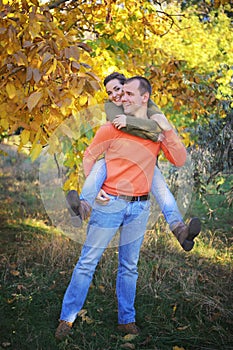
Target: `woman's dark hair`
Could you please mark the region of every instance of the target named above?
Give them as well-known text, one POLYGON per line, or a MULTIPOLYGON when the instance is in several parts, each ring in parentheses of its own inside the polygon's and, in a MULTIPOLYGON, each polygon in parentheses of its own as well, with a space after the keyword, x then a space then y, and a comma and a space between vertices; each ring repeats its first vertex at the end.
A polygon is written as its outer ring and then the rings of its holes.
POLYGON ((122 74, 118 72, 114 72, 112 73, 105 78, 103 84, 104 82, 104 86, 106 86, 106 84, 110 81, 114 79, 117 79, 123 86, 126 80, 126 77, 122 74))

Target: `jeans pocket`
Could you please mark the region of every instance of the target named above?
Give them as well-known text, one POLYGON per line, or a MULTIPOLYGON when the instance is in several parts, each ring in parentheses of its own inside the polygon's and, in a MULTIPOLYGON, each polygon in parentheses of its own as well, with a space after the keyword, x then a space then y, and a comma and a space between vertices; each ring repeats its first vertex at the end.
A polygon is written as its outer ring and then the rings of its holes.
POLYGON ((139 204, 140 208, 144 210, 149 210, 150 208, 150 203, 151 205, 150 200, 145 200, 147 201, 140 201, 139 204))
POLYGON ((98 208, 108 207, 112 207, 110 206, 113 205, 115 201, 118 198, 114 196, 108 196, 111 198, 107 201, 103 201, 96 199, 93 205, 93 209, 97 209, 98 211, 98 208))

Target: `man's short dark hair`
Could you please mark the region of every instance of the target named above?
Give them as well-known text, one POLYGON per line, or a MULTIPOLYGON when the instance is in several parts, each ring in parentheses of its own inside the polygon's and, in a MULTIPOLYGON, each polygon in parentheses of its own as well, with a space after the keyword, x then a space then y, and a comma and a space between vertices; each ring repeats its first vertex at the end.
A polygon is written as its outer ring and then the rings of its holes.
POLYGON ((114 72, 112 73, 105 78, 103 84, 104 82, 104 86, 106 86, 106 84, 110 81, 114 79, 117 79, 123 86, 126 80, 126 77, 122 74, 118 72, 114 72))
POLYGON ((139 81, 139 90, 141 95, 142 95, 147 92, 148 92, 150 96, 152 92, 152 88, 150 83, 148 79, 144 77, 140 76, 133 76, 133 77, 126 79, 125 83, 128 83, 132 81, 137 80, 139 81))

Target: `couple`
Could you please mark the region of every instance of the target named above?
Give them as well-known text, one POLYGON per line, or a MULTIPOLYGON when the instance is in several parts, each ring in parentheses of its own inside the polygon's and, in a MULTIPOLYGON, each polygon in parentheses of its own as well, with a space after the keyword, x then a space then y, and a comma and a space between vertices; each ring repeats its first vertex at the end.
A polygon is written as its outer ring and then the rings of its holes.
MULTIPOLYGON (((186 151, 167 119, 156 107, 148 107, 151 93, 151 86, 148 80, 140 76, 126 79, 122 82, 115 73, 105 79, 105 86, 110 100, 117 106, 122 104, 126 114, 134 117, 126 117, 122 114, 101 127, 96 134, 91 145, 87 149, 84 155, 83 163, 85 175, 89 177, 93 167, 100 155, 105 154, 105 159, 100 161, 103 165, 95 172, 96 180, 101 173, 102 183, 94 189, 98 192, 102 188, 98 196, 99 200, 94 203, 87 230, 87 236, 78 262, 73 272, 71 280, 64 297, 60 318, 60 322, 55 335, 57 339, 61 340, 71 332, 72 325, 84 304, 92 278, 99 260, 111 240, 119 229, 120 233, 119 246, 119 257, 116 290, 118 302, 118 329, 126 333, 138 334, 139 330, 135 322, 135 311, 134 302, 136 293, 137 269, 140 249, 142 244, 149 214, 150 203, 149 198, 152 183, 156 182, 154 174, 157 170, 156 163, 158 153, 162 150, 169 161, 177 166, 182 166, 186 159, 186 151), (157 139, 153 141, 146 135, 152 133, 151 128, 145 131, 148 120, 148 112, 150 108, 155 110, 150 115, 156 131, 157 139), (141 121, 141 127, 145 132, 140 137, 127 133, 127 118, 133 130, 141 128, 133 125, 135 121, 141 121), (106 175, 103 174, 106 166, 106 175)), ((197 218, 187 227, 179 217, 175 229, 181 227, 176 236, 185 250, 192 250, 194 237, 200 232, 200 223, 197 218)), ((74 203, 73 192, 68 200, 74 212, 79 215, 83 199, 78 204, 74 203)))

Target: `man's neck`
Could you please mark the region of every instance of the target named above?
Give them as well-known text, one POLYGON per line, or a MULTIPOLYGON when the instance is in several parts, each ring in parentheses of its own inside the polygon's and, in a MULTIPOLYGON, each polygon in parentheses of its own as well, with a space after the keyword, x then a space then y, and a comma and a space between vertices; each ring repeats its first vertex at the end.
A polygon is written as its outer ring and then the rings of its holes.
POLYGON ((148 119, 147 112, 147 106, 140 106, 142 107, 135 112, 135 117, 137 118, 144 119, 148 119))

